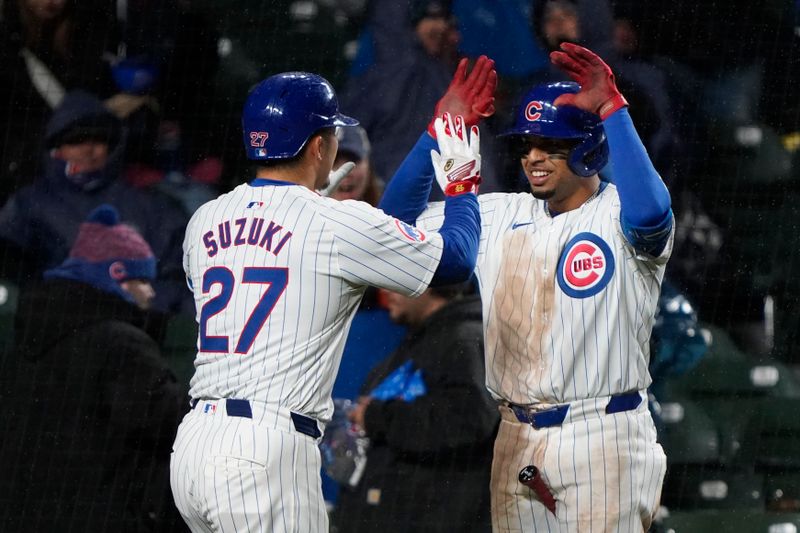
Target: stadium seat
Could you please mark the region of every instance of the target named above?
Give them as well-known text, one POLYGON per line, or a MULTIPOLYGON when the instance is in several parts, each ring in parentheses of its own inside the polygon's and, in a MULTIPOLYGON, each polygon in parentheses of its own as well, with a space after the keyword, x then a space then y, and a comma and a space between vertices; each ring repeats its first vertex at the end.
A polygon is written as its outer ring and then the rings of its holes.
POLYGON ((757 401, 757 416, 750 417, 743 435, 741 455, 753 458, 756 468, 766 472, 785 472, 789 470, 800 471, 800 399, 792 398, 764 398, 757 401))
POLYGON ((198 326, 193 316, 187 315, 176 315, 170 318, 166 331, 162 349, 163 355, 181 383, 188 384, 194 372, 193 362, 197 351, 197 342, 198 326))
POLYGON ((669 509, 685 510, 706 509, 741 509, 764 510, 765 506, 763 475, 744 471, 729 471, 719 466, 703 465, 680 465, 669 467, 662 491, 662 504, 669 509))
POLYGON ((707 414, 696 403, 689 400, 677 400, 661 403, 661 419, 663 423, 663 430, 659 437, 668 459, 670 465, 703 464, 718 464, 720 460, 720 447, 719 436, 715 424, 707 414))
POLYGON ((744 432, 751 418, 758 415, 760 411, 758 399, 754 398, 730 396, 718 396, 699 400, 698 402, 713 421, 719 435, 720 453, 720 461, 724 464, 737 464, 742 467, 747 467, 752 464, 753 457, 744 455, 741 451, 745 437, 744 432))
POLYGON ((661 530, 670 533, 797 533, 800 522, 800 513, 768 513, 746 510, 715 510, 711 511, 671 512, 661 523, 661 530))
POLYGON ((696 400, 722 398, 771 397, 800 398, 800 384, 791 370, 784 364, 776 359, 768 357, 756 358, 740 350, 725 331, 717 327, 709 327, 713 340, 708 352, 701 362, 688 374, 667 380, 662 386, 662 402, 671 398, 686 397, 696 400))
POLYGON ((766 506, 768 511, 789 512, 800 512, 800 472, 780 472, 765 475, 764 491, 766 498, 766 506))

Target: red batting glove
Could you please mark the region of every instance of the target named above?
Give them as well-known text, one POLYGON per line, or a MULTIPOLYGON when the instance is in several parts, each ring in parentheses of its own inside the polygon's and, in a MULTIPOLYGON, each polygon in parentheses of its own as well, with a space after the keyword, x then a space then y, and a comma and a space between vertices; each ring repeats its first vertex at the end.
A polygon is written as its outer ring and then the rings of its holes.
POLYGON ((550 61, 558 67, 581 85, 581 90, 576 94, 563 94, 554 101, 555 105, 571 105, 598 115, 604 120, 614 112, 629 104, 617 89, 614 75, 610 68, 601 58, 591 51, 583 47, 569 43, 561 43, 561 51, 550 52, 550 61))
POLYGON ((497 84, 497 74, 494 68, 494 61, 482 54, 476 61, 469 75, 467 75, 468 59, 464 58, 460 61, 453 78, 445 94, 437 103, 434 114, 427 128, 428 132, 432 137, 436 138, 436 133, 434 125, 436 118, 448 113, 452 116, 462 116, 467 127, 475 126, 483 118, 491 116, 495 111, 494 103, 495 99, 494 95, 497 84))

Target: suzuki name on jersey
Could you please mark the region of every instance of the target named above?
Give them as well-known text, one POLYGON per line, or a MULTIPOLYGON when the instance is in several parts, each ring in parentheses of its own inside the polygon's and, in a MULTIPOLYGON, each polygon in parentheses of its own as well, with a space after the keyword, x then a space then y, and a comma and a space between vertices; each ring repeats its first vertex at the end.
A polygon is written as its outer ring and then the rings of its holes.
POLYGON ((292 232, 287 230, 277 223, 273 221, 266 222, 264 218, 240 218, 238 219, 225 221, 219 224, 215 230, 207 231, 203 236, 203 243, 206 248, 209 257, 214 257, 220 249, 226 249, 232 246, 239 246, 246 245, 259 247, 271 252, 277 256, 292 236, 292 232))

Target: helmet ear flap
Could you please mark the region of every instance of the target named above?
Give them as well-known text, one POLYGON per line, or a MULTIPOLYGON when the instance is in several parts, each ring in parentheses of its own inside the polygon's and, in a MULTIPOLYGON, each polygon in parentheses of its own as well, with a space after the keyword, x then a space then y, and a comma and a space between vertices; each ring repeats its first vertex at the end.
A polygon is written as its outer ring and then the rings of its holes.
POLYGON ((567 162, 570 169, 577 175, 583 177, 589 177, 600 171, 608 163, 609 151, 604 129, 600 126, 595 128, 574 148, 570 152, 567 162))

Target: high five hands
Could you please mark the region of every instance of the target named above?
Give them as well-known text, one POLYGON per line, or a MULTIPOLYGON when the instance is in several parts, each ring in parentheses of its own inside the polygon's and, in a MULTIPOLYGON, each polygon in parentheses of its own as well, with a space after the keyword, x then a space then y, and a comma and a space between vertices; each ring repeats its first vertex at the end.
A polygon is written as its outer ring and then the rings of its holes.
POLYGON ((598 115, 604 120, 614 112, 629 104, 617 89, 614 75, 610 68, 601 58, 591 51, 581 46, 569 43, 562 43, 560 51, 551 52, 550 61, 581 85, 581 91, 575 94, 563 94, 554 101, 555 105, 571 105, 598 115))
POLYGON ((482 54, 476 61, 471 71, 467 74, 468 66, 468 59, 464 58, 460 61, 453 78, 446 92, 437 103, 434 114, 427 128, 428 133, 436 139, 435 120, 447 113, 452 117, 461 116, 467 129, 478 124, 481 119, 491 116, 495 111, 494 103, 495 99, 494 95, 497 85, 497 73, 494 67, 494 61, 482 54))

